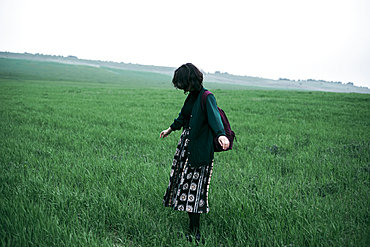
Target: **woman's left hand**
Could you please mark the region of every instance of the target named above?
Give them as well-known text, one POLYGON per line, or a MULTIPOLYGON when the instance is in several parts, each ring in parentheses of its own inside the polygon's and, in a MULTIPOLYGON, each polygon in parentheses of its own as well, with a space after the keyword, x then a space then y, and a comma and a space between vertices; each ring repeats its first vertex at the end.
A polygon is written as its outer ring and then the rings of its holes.
POLYGON ((224 150, 225 150, 229 147, 230 143, 227 137, 225 136, 219 136, 218 139, 219 144, 221 145, 224 150))

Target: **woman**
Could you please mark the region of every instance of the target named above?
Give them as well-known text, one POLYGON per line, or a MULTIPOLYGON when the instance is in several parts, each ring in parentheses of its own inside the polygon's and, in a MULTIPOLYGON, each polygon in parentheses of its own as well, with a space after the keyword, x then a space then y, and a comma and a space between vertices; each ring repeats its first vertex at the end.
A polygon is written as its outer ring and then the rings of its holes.
MULTIPOLYGON (((163 201, 165 207, 171 207, 175 210, 183 211, 187 211, 190 219, 190 233, 194 234, 198 242, 200 239, 200 234, 199 225, 200 213, 209 213, 208 200, 208 188, 212 173, 214 153, 213 142, 214 137, 217 137, 220 144, 225 151, 229 146, 229 141, 225 135, 225 131, 221 119, 217 106, 215 98, 212 94, 208 95, 206 99, 204 112, 201 107, 202 95, 206 90, 203 86, 203 74, 190 62, 179 67, 175 72, 172 82, 175 88, 184 90, 184 93, 189 93, 181 110, 178 117, 174 121, 168 129, 164 130, 160 133, 160 138, 166 137, 173 131, 183 129, 182 135, 178 144, 172 165, 169 184, 163 201)), ((192 241, 189 235, 187 240, 192 241)))

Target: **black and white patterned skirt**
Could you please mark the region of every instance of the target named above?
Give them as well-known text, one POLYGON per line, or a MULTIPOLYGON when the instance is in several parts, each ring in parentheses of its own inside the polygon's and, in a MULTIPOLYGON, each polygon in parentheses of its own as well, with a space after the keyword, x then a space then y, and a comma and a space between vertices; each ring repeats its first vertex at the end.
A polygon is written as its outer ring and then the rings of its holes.
POLYGON ((209 213, 208 198, 208 190, 213 168, 213 162, 207 165, 196 167, 192 167, 188 165, 187 158, 188 137, 189 133, 189 129, 184 129, 179 141, 174 158, 170 175, 170 179, 168 187, 164 196, 163 203, 165 207, 171 207, 175 210, 184 211, 195 213, 209 213))

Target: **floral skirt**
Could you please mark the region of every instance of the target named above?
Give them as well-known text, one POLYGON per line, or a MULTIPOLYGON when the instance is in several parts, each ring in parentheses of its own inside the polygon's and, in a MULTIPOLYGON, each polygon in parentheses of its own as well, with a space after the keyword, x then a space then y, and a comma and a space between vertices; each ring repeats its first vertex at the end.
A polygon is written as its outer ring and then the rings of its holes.
POLYGON ((165 207, 171 207, 175 210, 184 211, 195 213, 209 213, 208 200, 208 193, 209 185, 213 169, 213 162, 207 165, 196 167, 189 166, 187 160, 187 152, 189 129, 184 129, 179 141, 174 158, 170 175, 170 179, 168 187, 164 196, 163 203, 165 207))

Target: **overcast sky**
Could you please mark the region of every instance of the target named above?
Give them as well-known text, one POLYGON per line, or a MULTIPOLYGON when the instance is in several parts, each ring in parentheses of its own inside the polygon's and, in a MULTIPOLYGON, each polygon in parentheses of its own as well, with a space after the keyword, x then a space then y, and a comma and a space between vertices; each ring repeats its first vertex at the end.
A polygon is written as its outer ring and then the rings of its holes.
POLYGON ((186 62, 191 62, 204 71, 212 73, 218 71, 239 75, 255 76, 274 79, 282 77, 292 79, 321 79, 331 81, 352 82, 356 85, 370 87, 370 0, 246 0, 242 1, 192 0, 185 1, 169 0, 98 0, 0 0, 0 51, 38 53, 53 55, 74 55, 78 58, 177 67, 186 62))

